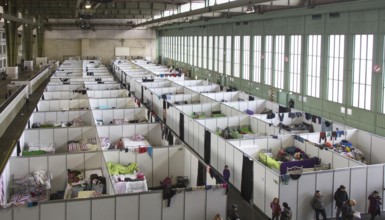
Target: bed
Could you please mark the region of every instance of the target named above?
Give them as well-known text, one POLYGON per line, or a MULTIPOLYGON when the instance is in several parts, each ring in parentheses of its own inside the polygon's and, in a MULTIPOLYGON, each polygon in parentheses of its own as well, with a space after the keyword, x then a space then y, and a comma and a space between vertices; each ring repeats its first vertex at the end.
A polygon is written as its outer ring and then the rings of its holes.
POLYGON ((122 140, 123 144, 123 148, 127 149, 136 148, 143 146, 148 146, 152 145, 145 139, 145 137, 139 134, 137 134, 127 138, 128 137, 123 137, 122 140))
POLYGON ((11 192, 11 196, 8 205, 15 206, 20 206, 27 205, 28 207, 35 206, 40 202, 47 200, 49 192, 51 186, 50 173, 44 170, 36 170, 34 172, 19 179, 12 179, 10 188, 11 192))
POLYGON ((84 126, 85 124, 85 122, 80 118, 76 118, 72 120, 67 122, 55 122, 49 121, 41 123, 37 122, 36 122, 32 124, 32 128, 47 128, 64 127, 77 127, 84 126))
POLYGON ((49 154, 53 154, 55 153, 55 149, 53 144, 51 143, 47 144, 31 144, 25 147, 23 151, 22 156, 32 156, 49 154))
POLYGON ((211 115, 211 117, 206 116, 205 112, 193 112, 192 117, 192 118, 197 119, 213 118, 220 117, 227 117, 219 111, 213 111, 211 115))
POLYGON ((81 171, 77 170, 67 170, 67 184, 64 193, 63 198, 58 197, 58 199, 84 198, 95 197, 99 197, 103 195, 101 194, 106 194, 106 181, 102 174, 102 171, 99 169, 94 169, 90 170, 81 171))
POLYGON ((282 174, 286 174, 288 169, 288 168, 295 167, 310 168, 314 168, 321 163, 320 159, 317 157, 310 157, 304 152, 298 148, 294 146, 290 146, 280 150, 277 156, 277 161, 273 156, 271 152, 262 151, 257 155, 259 156, 258 160, 267 166, 272 169, 278 170, 282 174))
POLYGON ((87 138, 89 139, 85 139, 78 141, 69 141, 67 147, 67 151, 69 152, 73 152, 92 151, 96 151, 99 149, 99 145, 97 143, 96 138, 87 138))
POLYGON ((242 126, 226 127, 225 129, 217 128, 216 132, 217 134, 225 139, 234 139, 251 138, 255 138, 263 136, 266 136, 266 133, 253 133, 248 125, 244 125, 246 126, 242 126))
POLYGON ((114 188, 116 194, 134 193, 148 191, 147 181, 143 173, 139 171, 138 163, 132 163, 125 165, 117 163, 107 162, 107 166, 114 188))
POLYGON ((341 142, 337 143, 334 144, 334 145, 329 142, 325 142, 323 145, 324 148, 332 150, 346 157, 359 161, 363 163, 367 163, 366 162, 364 155, 362 151, 354 147, 352 143, 350 141, 346 140, 341 140, 341 142))

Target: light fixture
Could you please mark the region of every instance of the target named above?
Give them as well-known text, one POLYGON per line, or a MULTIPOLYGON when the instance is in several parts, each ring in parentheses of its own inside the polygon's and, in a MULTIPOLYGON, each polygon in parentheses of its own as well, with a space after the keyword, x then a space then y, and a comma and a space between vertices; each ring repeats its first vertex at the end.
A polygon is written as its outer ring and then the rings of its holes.
POLYGON ((90 9, 91 8, 91 4, 89 0, 87 0, 84 7, 87 9, 90 9))
POLYGON ((246 10, 245 13, 254 13, 255 12, 254 9, 253 5, 248 5, 246 10))

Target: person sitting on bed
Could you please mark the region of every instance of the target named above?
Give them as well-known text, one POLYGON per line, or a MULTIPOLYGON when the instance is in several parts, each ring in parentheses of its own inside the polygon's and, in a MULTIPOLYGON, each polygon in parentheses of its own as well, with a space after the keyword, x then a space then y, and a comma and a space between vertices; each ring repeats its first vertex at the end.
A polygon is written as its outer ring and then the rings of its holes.
POLYGON ((123 150, 124 148, 124 144, 121 138, 115 145, 116 147, 116 149, 123 150))

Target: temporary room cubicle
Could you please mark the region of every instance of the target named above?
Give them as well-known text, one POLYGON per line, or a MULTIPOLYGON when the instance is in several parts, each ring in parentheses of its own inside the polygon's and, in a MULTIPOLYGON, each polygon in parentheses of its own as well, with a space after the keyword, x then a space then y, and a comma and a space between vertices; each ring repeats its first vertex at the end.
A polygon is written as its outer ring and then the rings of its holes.
POLYGON ((36 153, 42 154, 63 153, 70 153, 80 151, 94 151, 101 150, 99 139, 97 136, 97 131, 95 126, 84 126, 80 127, 71 127, 49 128, 42 128, 30 129, 24 130, 19 141, 20 146, 20 150, 23 155, 33 155, 36 153))
POLYGON ((230 106, 233 108, 252 116, 256 116, 262 114, 267 114, 273 112, 277 109, 278 109, 278 104, 274 103, 273 102, 261 99, 255 99, 257 100, 249 101, 237 101, 223 102, 223 104, 230 106))
POLYGON ((121 84, 119 83, 113 82, 109 82, 102 84, 95 82, 85 82, 83 88, 89 90, 114 90, 121 89, 121 84))
POLYGON ((69 84, 65 84, 61 83, 62 84, 56 83, 48 83, 48 84, 45 89, 45 92, 63 91, 70 91, 84 89, 84 84, 80 83, 69 84))
POLYGON ((220 86, 216 84, 210 84, 212 85, 190 86, 185 88, 187 88, 185 92, 183 93, 188 94, 193 92, 204 93, 213 93, 220 92, 220 86))
POLYGON ((87 96, 90 98, 119 98, 128 97, 128 91, 124 89, 118 89, 114 90, 87 90, 87 96))
POLYGON ((11 159, 9 169, 8 176, 3 176, 3 180, 10 180, 10 173, 14 174, 13 178, 18 178, 37 170, 48 170, 51 174, 51 192, 62 190, 65 185, 67 169, 83 170, 96 169, 101 169, 107 178, 108 191, 112 190, 105 165, 108 160, 120 163, 136 162, 149 172, 146 176, 151 177, 153 181, 161 181, 161 176, 176 175, 188 176, 191 180, 192 190, 180 189, 169 201, 163 199, 162 192, 158 190, 145 192, 105 196, 88 199, 80 199, 60 200, 41 202, 31 207, 16 207, 5 209, 0 212, 0 218, 4 220, 33 219, 39 220, 52 219, 82 219, 86 218, 93 219, 131 219, 144 220, 148 219, 171 220, 186 219, 190 220, 201 219, 211 220, 218 213, 225 217, 227 199, 226 190, 220 185, 214 185, 210 187, 197 187, 193 184, 198 174, 198 159, 184 148, 176 147, 154 149, 152 157, 147 154, 135 154, 131 152, 107 151, 102 157, 101 152, 31 157, 19 157, 11 159))
POLYGON ((67 77, 63 77, 59 76, 60 77, 54 76, 50 78, 50 82, 55 83, 61 83, 66 82, 70 83, 93 82, 110 82, 114 81, 114 79, 108 72, 106 75, 98 76, 72 76, 70 73, 67 77))
POLYGON ((66 90, 68 91, 62 90, 64 91, 56 91, 48 92, 44 92, 41 98, 43 100, 52 100, 77 99, 86 99, 88 98, 87 94, 85 90, 66 90))
POLYGON ((204 93, 202 94, 216 101, 221 102, 230 102, 243 101, 247 101, 251 99, 258 99, 255 97, 250 95, 243 92, 237 91, 228 91, 230 92, 222 91, 224 92, 210 93, 204 93))
POLYGON ((138 106, 134 98, 131 98, 127 97, 125 98, 90 98, 89 101, 91 109, 106 109, 125 108, 131 108, 138 107, 138 106))
POLYGON ((129 109, 103 109, 105 110, 96 109, 92 110, 93 118, 94 118, 97 125, 121 124, 136 123, 146 123, 149 121, 148 114, 148 110, 145 108, 131 108, 129 109))
POLYGON ((90 103, 88 99, 78 99, 70 100, 64 99, 66 100, 40 100, 37 105, 35 111, 58 111, 77 110, 86 110, 91 108, 90 103))
POLYGON ((92 112, 89 110, 73 110, 69 111, 63 111, 41 112, 33 112, 28 122, 27 127, 28 129, 33 128, 40 128, 65 127, 69 127, 90 126, 95 125, 93 118, 92 112))
MULTIPOLYGON (((232 116, 245 115, 245 114, 228 106, 222 103, 214 102, 209 103, 192 104, 182 105, 176 105, 170 106, 167 110, 167 125, 177 133, 180 137, 182 133, 184 133, 184 123, 188 123, 188 119, 203 119, 215 117, 223 117, 232 116), (183 120, 183 122, 180 121, 183 120)), ((184 134, 182 139, 184 139, 184 134)))

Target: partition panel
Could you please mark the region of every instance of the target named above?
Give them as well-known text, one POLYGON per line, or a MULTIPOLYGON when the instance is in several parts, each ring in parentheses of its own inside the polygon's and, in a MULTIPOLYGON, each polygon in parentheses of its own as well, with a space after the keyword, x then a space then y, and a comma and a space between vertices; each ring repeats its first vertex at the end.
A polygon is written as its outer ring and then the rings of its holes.
POLYGON ((226 143, 224 139, 223 138, 219 138, 217 139, 218 141, 218 168, 219 170, 223 169, 226 163, 226 143))
POLYGON ((336 169, 343 168, 347 168, 349 166, 348 159, 345 157, 338 154, 333 153, 333 168, 336 169))
POLYGON ((218 142, 217 144, 218 136, 213 133, 211 133, 211 139, 210 137, 211 143, 211 159, 210 163, 212 167, 218 170, 219 170, 218 163, 218 142))
POLYGON ((54 220, 52 219, 59 220, 64 220, 66 219, 65 212, 66 212, 65 203, 61 202, 62 203, 44 203, 40 205, 40 220, 54 220))
POLYGON ((258 207, 262 212, 266 213, 265 206, 265 188, 266 180, 265 176, 266 172, 266 167, 255 160, 253 170, 254 170, 253 181, 254 186, 253 191, 253 201, 257 208, 258 207))
MULTIPOLYGON (((333 186, 334 192, 341 186, 339 185, 343 185, 346 187, 346 191, 350 196, 350 179, 351 181, 350 174, 350 170, 346 170, 346 169, 344 170, 335 170, 334 173, 333 182, 333 186)), ((333 207, 335 207, 335 202, 333 199, 333 207)))
POLYGON ((55 192, 60 190, 64 190, 67 180, 67 164, 66 155, 54 155, 47 157, 48 159, 48 168, 51 174, 51 192, 55 192))
POLYGON ((222 216, 226 216, 227 198, 226 189, 218 189, 206 191, 206 219, 209 220, 213 219, 216 214, 220 214, 222 216))
POLYGON ((334 200, 333 195, 334 197, 334 191, 337 189, 334 189, 333 184, 331 184, 333 181, 334 175, 334 171, 330 170, 330 171, 321 172, 317 173, 316 179, 315 190, 319 190, 323 196, 324 197, 324 201, 331 201, 325 203, 325 210, 327 214, 327 216, 333 216, 333 214, 331 214, 335 211, 332 200, 333 201, 334 200))
MULTIPOLYGON (((304 202, 297 197, 301 195, 300 194, 299 180, 291 180, 291 179, 286 183, 281 182, 279 186, 279 198, 281 203, 283 202, 287 202, 288 204, 292 209, 292 213, 293 219, 301 219, 296 217, 297 212, 297 208, 295 206, 299 200, 300 201, 301 201, 302 206, 306 206, 304 205, 309 203, 304 202)), ((301 179, 306 176, 304 175, 303 175, 299 178, 301 179)), ((307 218, 302 218, 305 219, 307 218)))
POLYGON ((92 219, 91 214, 91 200, 83 200, 79 201, 73 200, 71 200, 67 202, 66 207, 66 220, 90 220, 92 219))
POLYGON ((319 150, 319 155, 317 156, 321 159, 321 163, 324 164, 329 164, 331 165, 331 169, 334 169, 333 162, 333 154, 335 154, 331 151, 327 150, 319 150))
POLYGON ((84 170, 85 166, 84 161, 84 154, 82 153, 74 153, 72 154, 67 154, 67 169, 82 170, 84 170))
POLYGON ((10 177, 16 179, 21 178, 29 174, 29 158, 25 157, 17 158, 19 157, 12 157, 10 163, 10 172, 13 177, 12 176, 10 177))
POLYGON ((148 219, 155 220, 162 220, 162 193, 150 193, 148 194, 140 194, 140 200, 139 198, 140 204, 140 212, 139 219, 142 220, 150 220, 148 219))
POLYGON ((185 209, 185 213, 184 220, 195 220, 199 219, 202 220, 206 219, 206 213, 202 210, 207 210, 205 209, 206 203, 206 192, 203 190, 199 190, 197 191, 185 192, 185 207, 189 207, 185 209))
MULTIPOLYGON (((119 140, 123 137, 129 137, 135 134, 127 134, 126 131, 126 126, 118 125, 112 125, 114 126, 109 126, 109 134, 108 136, 112 142, 118 141, 119 140)), ((133 133, 135 131, 134 126, 130 126, 131 130, 132 128, 131 133, 133 133)))
MULTIPOLYGON (((167 176, 170 176, 169 171, 169 155, 168 148, 157 148, 153 150, 153 158, 152 156, 153 162, 153 173, 152 171, 154 186, 158 186, 160 182, 160 181, 164 180, 167 176)), ((176 177, 175 175, 174 179, 174 181, 176 177)))
MULTIPOLYGON (((136 154, 136 161, 138 164, 140 170, 145 174, 149 173, 153 174, 153 161, 151 157, 146 153, 142 153, 140 154, 136 154)), ((154 182, 153 183, 152 175, 148 175, 150 176, 146 176, 146 178, 148 186, 149 187, 156 185, 158 184, 154 182)))
POLYGON ((385 163, 385 159, 383 155, 385 155, 384 140, 383 138, 376 136, 372 135, 372 139, 371 144, 372 148, 371 149, 371 162, 372 164, 376 164, 385 163))
MULTIPOLYGON (((296 201, 297 206, 298 207, 293 209, 293 217, 297 216, 296 220, 297 219, 312 219, 314 215, 314 211, 311 206, 311 201, 313 197, 315 191, 316 179, 316 175, 317 174, 313 173, 311 174, 306 174, 301 176, 298 180, 298 189, 296 201), (299 210, 298 212, 296 211, 299 210)), ((289 194, 292 195, 292 193, 289 194)), ((289 205, 290 207, 290 202, 289 205)))
POLYGON ((168 200, 163 200, 162 209, 162 219, 165 220, 179 220, 183 219, 184 213, 184 209, 185 209, 184 205, 185 197, 185 193, 183 192, 179 193, 176 193, 170 200, 170 204, 168 207, 168 200))
POLYGON ((113 198, 100 198, 92 200, 91 199, 92 220, 100 220, 115 219, 115 210, 116 212, 115 203, 115 199, 113 198))
POLYGON ((42 170, 47 171, 48 169, 48 157, 46 156, 40 156, 36 157, 29 157, 29 173, 32 173, 37 170, 42 170))
MULTIPOLYGON (((367 195, 368 195, 375 190, 379 192, 380 192, 380 196, 382 197, 382 201, 384 201, 384 184, 385 178, 384 180, 385 175, 384 165, 370 165, 372 166, 367 166, 366 187, 367 185, 367 195)), ((384 209, 384 205, 382 208, 384 209)))
POLYGON ((368 164, 373 164, 371 161, 371 156, 372 158, 371 152, 372 144, 371 142, 372 138, 370 133, 358 130, 356 133, 357 139, 357 148, 361 150, 365 156, 365 158, 368 164))
POLYGON ((121 196, 116 197, 116 220, 127 220, 128 218, 131 220, 139 220, 139 196, 140 195, 136 194, 135 195, 121 196))
POLYGON ((266 169, 266 173, 265 178, 266 182, 265 193, 265 214, 269 217, 271 217, 271 211, 270 204, 273 200, 274 198, 278 198, 279 196, 279 184, 280 180, 279 179, 279 175, 273 171, 269 169, 266 169))
POLYGON ((2 210, 0 213, 0 219, 3 220, 13 220, 16 218, 13 218, 12 211, 12 209, 5 209, 7 210, 2 210))
POLYGON ((118 154, 118 160, 120 164, 128 165, 129 164, 133 162, 137 162, 136 153, 132 152, 118 151, 117 150, 118 154))
POLYGON ((184 160, 184 151, 187 151, 187 149, 183 147, 173 147, 169 148, 169 158, 168 156, 169 162, 169 175, 170 175, 176 178, 178 176, 185 176, 184 173, 184 165, 185 167, 184 160))
POLYGON ((368 198, 367 194, 369 195, 372 192, 366 192, 366 182, 367 181, 365 177, 367 176, 367 171, 366 167, 362 167, 364 168, 357 168, 351 169, 351 176, 350 185, 351 183, 350 189, 350 193, 349 197, 356 200, 357 201, 357 205, 355 206, 355 210, 361 212, 367 212, 366 205, 367 201, 368 203, 367 196, 368 198))
POLYGON ((99 150, 99 152, 84 152, 85 160, 84 159, 85 165, 84 163, 85 169, 90 169, 101 168, 102 166, 102 154, 99 150))
MULTIPOLYGON (((234 169, 235 171, 234 166, 235 162, 234 161, 234 157, 235 151, 239 151, 237 150, 235 150, 233 145, 227 142, 225 142, 225 150, 226 150, 225 154, 226 158, 225 157, 226 164, 229 167, 230 173, 235 174, 234 169)), ((229 181, 235 184, 236 185, 238 185, 238 184, 235 178, 234 180, 234 175, 230 175, 230 177, 229 181)), ((221 170, 225 167, 219 167, 220 169, 218 170, 221 170)), ((240 182, 239 184, 240 187, 240 182)))
POLYGON ((27 208, 23 207, 17 207, 13 208, 13 220, 26 220, 24 219, 33 220, 39 220, 39 206, 34 206, 36 207, 31 207, 27 208))
POLYGON ((234 177, 229 179, 233 181, 232 184, 239 190, 241 190, 242 172, 243 160, 243 153, 238 150, 234 150, 234 159, 233 157, 234 165, 234 169, 231 176, 233 176, 234 177))

